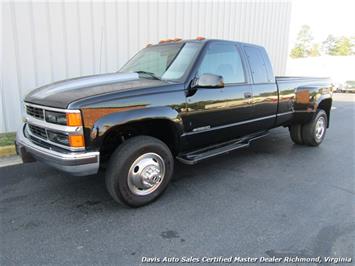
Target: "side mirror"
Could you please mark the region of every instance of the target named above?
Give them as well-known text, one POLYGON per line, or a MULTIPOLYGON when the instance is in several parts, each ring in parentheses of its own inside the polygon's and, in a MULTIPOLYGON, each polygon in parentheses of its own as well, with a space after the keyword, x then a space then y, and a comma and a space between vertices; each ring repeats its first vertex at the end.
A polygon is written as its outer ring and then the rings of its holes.
POLYGON ((203 74, 198 78, 194 82, 192 87, 195 88, 223 88, 224 86, 224 81, 222 76, 208 73, 204 73, 206 74, 203 74))

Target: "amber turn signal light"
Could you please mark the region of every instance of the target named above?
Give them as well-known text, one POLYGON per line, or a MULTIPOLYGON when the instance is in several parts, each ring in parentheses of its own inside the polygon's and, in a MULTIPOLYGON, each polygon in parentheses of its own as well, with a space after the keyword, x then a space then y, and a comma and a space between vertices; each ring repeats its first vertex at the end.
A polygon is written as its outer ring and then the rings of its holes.
POLYGON ((69 143, 70 147, 84 147, 85 145, 84 140, 84 136, 82 135, 69 135, 69 143))
POLYGON ((81 126, 82 124, 81 118, 81 114, 79 113, 68 113, 66 114, 67 126, 81 126))

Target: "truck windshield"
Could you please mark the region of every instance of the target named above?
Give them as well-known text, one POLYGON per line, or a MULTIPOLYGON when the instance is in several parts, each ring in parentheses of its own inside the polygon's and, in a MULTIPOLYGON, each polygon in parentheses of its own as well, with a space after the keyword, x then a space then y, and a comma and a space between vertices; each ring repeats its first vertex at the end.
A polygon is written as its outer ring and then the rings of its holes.
POLYGON ((190 43, 180 44, 176 43, 172 44, 152 46, 145 48, 139 52, 122 67, 119 72, 138 72, 139 74, 164 80, 169 80, 178 81, 184 78, 195 59, 201 46, 201 43, 190 43))

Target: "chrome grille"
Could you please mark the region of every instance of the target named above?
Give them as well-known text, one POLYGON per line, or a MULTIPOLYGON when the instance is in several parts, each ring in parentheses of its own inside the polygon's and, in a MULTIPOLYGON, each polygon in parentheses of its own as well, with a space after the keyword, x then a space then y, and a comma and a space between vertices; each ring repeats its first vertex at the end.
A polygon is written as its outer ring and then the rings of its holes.
POLYGON ((43 139, 47 139, 47 134, 45 129, 34 125, 29 124, 28 126, 29 126, 31 133, 35 136, 39 137, 43 139))
POLYGON ((47 147, 52 147, 64 149, 72 151, 78 151, 85 150, 85 147, 71 147, 68 142, 69 138, 68 136, 72 134, 83 134, 83 127, 73 126, 69 126, 57 123, 53 123, 46 119, 47 112, 50 113, 60 113, 64 114, 69 113, 80 113, 80 110, 71 110, 56 108, 45 106, 37 105, 25 102, 24 111, 25 115, 24 120, 26 124, 26 132, 28 135, 28 137, 32 142, 41 143, 41 145, 50 145, 47 147))
POLYGON ((31 106, 27 105, 26 106, 26 113, 31 116, 36 118, 39 119, 43 120, 44 118, 44 110, 41 108, 31 106))

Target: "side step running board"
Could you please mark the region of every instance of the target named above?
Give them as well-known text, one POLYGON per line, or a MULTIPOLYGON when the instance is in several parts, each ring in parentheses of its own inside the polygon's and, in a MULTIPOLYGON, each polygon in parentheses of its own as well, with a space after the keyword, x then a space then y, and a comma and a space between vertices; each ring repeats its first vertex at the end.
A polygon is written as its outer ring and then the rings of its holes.
POLYGON ((210 146, 177 156, 176 158, 182 163, 191 165, 196 164, 201 161, 209 158, 227 153, 241 148, 248 147, 251 141, 255 140, 268 135, 268 131, 259 132, 251 135, 246 136, 242 138, 210 146))

